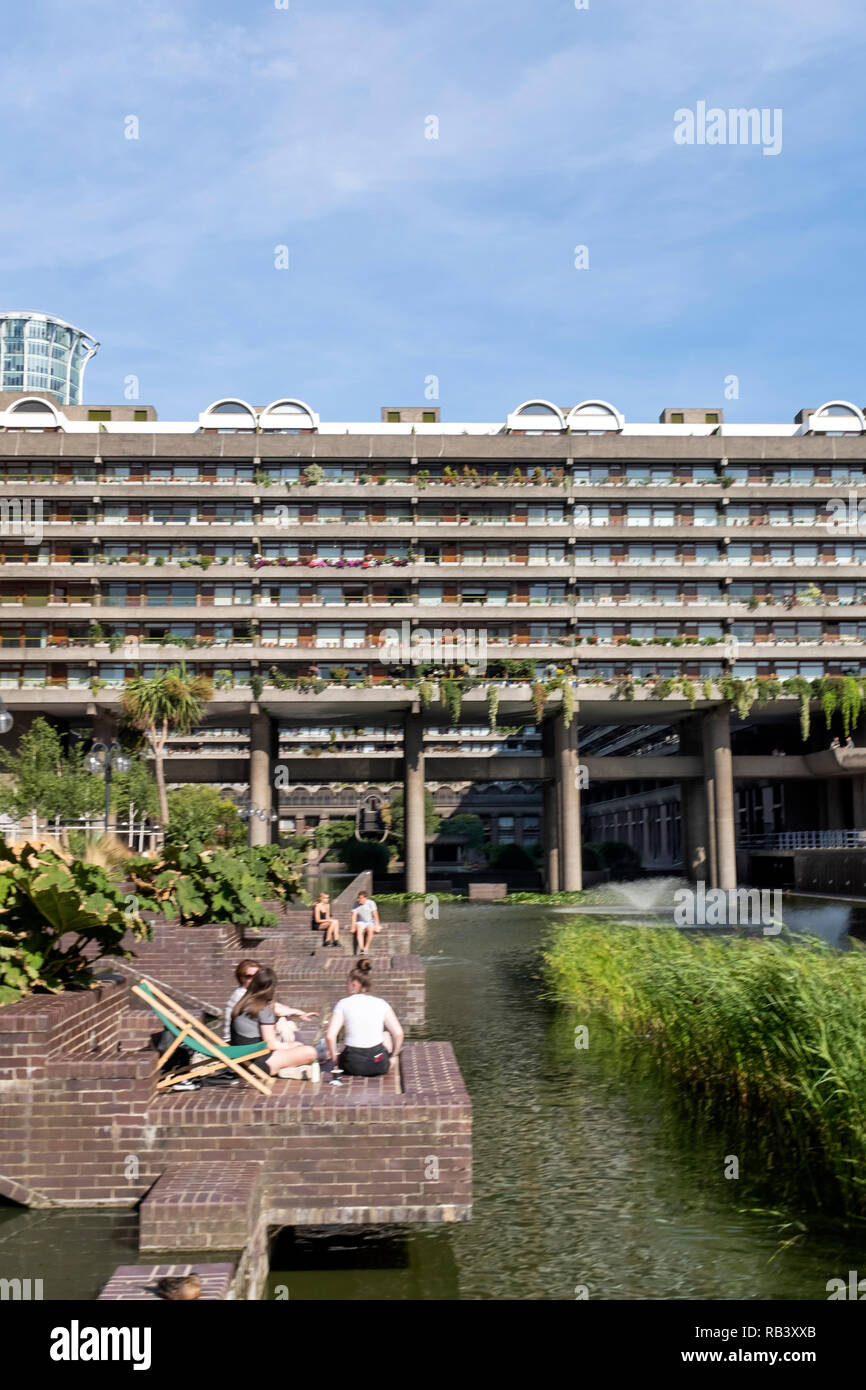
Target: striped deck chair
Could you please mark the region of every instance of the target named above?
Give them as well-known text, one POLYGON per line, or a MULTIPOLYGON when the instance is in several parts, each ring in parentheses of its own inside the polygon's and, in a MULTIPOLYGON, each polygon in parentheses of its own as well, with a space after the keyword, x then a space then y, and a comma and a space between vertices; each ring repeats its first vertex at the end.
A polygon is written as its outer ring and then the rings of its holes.
POLYGON ((165 1028, 173 1034, 174 1040, 160 1058, 158 1067, 163 1068, 180 1044, 185 1043, 212 1060, 194 1063, 180 1073, 165 1076, 157 1082, 157 1090, 163 1090, 177 1084, 179 1080, 190 1080, 210 1074, 227 1067, 263 1094, 270 1095, 275 1079, 268 1071, 249 1063, 251 1058, 267 1057, 269 1050, 264 1042, 238 1046, 228 1045, 210 1029, 162 991, 153 981, 143 978, 140 983, 132 986, 132 993, 148 1004, 165 1028))

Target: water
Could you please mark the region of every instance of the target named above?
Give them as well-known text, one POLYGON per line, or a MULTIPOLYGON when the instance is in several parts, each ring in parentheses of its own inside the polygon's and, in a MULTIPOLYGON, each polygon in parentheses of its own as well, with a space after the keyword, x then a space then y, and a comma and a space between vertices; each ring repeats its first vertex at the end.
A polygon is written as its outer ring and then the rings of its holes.
MULTIPOLYGON (((827 1299, 826 1282, 862 1265, 862 1242, 838 1225, 780 1230, 779 1218, 750 1211, 746 1193, 722 1176, 729 1147, 721 1133, 702 1145, 691 1144, 665 1108, 654 1078, 617 1069, 598 1037, 586 1052, 574 1048, 575 1015, 538 998, 543 986, 537 953, 545 932, 557 918, 545 908, 442 904, 440 922, 419 922, 414 941, 427 966, 428 1036, 452 1040, 474 1104, 475 1191, 473 1221, 455 1226, 282 1234, 275 1243, 268 1296, 303 1300, 567 1300, 581 1284, 597 1299, 827 1299)), ((134 1212, 28 1212, 0 1207, 0 1277, 44 1277, 46 1297, 93 1298, 117 1264, 137 1262, 134 1212)), ((828 938, 863 920, 862 912, 842 905, 796 901, 804 925, 821 920, 828 938)), ((388 908, 392 920, 407 910, 388 908)))
POLYGON ((859 1243, 841 1228, 780 1232, 778 1218, 738 1211, 737 1184, 724 1180, 725 1136, 699 1148, 685 1143, 675 1120, 667 1118, 653 1079, 625 1078, 598 1052, 574 1050, 574 1016, 539 999, 542 983, 536 952, 551 917, 547 909, 441 905, 441 921, 416 927, 415 944, 427 963, 428 1036, 452 1040, 474 1104, 475 1191, 472 1223, 425 1230, 287 1234, 274 1247, 270 1289, 296 1300, 504 1299, 573 1300, 577 1285, 587 1285, 590 1297, 605 1299, 826 1299, 826 1281, 857 1267, 859 1243), (795 1237, 795 1245, 782 1249, 781 1240, 795 1237))

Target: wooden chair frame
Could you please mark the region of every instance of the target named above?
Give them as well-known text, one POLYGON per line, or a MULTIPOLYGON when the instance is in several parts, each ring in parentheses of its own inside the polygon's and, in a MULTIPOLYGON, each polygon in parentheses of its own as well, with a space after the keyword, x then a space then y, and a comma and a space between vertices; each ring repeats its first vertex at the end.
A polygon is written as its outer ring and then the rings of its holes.
MULTIPOLYGON (((146 1003, 158 1016, 162 1015, 177 1032, 173 1041, 159 1059, 159 1069, 163 1068, 178 1047, 184 1042, 200 1051, 218 1055, 216 1059, 194 1064, 157 1082, 157 1090, 161 1091, 177 1084, 179 1079, 189 1080, 208 1075, 227 1067, 265 1096, 270 1095, 276 1077, 254 1065, 243 1065, 236 1059, 226 1054, 227 1045, 215 1033, 167 995, 150 979, 144 977, 140 983, 146 986, 146 991, 138 984, 132 985, 132 992, 146 1003)), ((259 1049, 246 1054, 245 1061, 267 1055, 270 1050, 264 1042, 259 1049)))

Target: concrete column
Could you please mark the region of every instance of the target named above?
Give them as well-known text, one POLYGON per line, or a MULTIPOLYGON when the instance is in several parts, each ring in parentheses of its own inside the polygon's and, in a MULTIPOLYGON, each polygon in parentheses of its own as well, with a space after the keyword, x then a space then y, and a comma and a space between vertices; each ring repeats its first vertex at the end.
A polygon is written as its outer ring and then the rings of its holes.
POLYGON ((251 813, 249 841, 252 846, 267 844, 271 841, 271 823, 269 818, 272 807, 271 750, 271 717, 266 713, 260 711, 251 716, 250 739, 250 803, 265 812, 264 819, 251 813))
POLYGON ((581 824, 579 784, 579 769, 576 718, 566 730, 563 714, 557 714, 553 720, 554 758, 559 816, 559 854, 560 886, 563 891, 580 891, 582 886, 581 824))
POLYGON ((866 829, 866 776, 860 775, 852 778, 851 782, 852 798, 852 829, 866 829))
POLYGON ((712 788, 712 795, 708 795, 708 814, 710 822, 711 840, 715 844, 716 878, 713 885, 725 890, 737 888, 735 816, 735 807, 730 736, 730 718, 728 709, 723 707, 712 711, 705 717, 706 744, 705 775, 712 788))
POLYGON ((425 774, 423 744, 423 719, 420 714, 410 713, 405 717, 404 730, 404 846, 405 888, 407 892, 426 893, 425 837, 425 774))
MULTIPOLYGON (((704 781, 691 780, 680 782, 682 864, 684 875, 691 881, 710 881, 711 867, 707 788, 704 781)), ((699 716, 693 716, 682 721, 679 727, 680 752, 685 755, 703 758, 703 719, 699 716)))
POLYGON ((543 836, 545 892, 554 893, 559 891, 559 879, 558 808, 556 783, 550 781, 545 781, 542 788, 543 802, 543 836))
POLYGON ((840 778, 827 780, 824 785, 824 791, 826 806, 826 829, 831 830, 840 830, 845 828, 845 820, 843 796, 843 786, 840 778))

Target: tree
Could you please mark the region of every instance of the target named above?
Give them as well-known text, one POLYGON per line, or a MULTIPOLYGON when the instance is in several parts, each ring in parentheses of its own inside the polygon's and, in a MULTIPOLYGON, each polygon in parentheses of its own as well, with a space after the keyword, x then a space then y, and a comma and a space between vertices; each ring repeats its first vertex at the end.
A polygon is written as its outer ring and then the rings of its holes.
POLYGON ((0 749, 0 764, 10 780, 0 791, 0 809, 20 817, 34 813, 48 820, 56 818, 75 819, 97 812, 102 804, 103 786, 101 777, 87 772, 83 766, 83 749, 79 747, 65 753, 60 733, 43 717, 37 716, 28 730, 21 736, 15 753, 0 749))
POLYGON ((164 749, 169 733, 188 734, 193 727, 200 722, 213 692, 213 685, 208 677, 188 674, 185 663, 148 678, 137 676, 128 680, 121 696, 121 706, 126 722, 142 733, 153 754, 161 820, 164 826, 168 826, 170 817, 165 784, 164 763, 164 749))
POLYGON ((111 808, 121 818, 128 814, 130 803, 133 804, 135 815, 139 818, 156 815, 159 804, 158 792, 152 771, 142 759, 131 758, 129 772, 121 773, 113 772, 111 787, 111 808))
MULTIPOLYGON (((404 793, 402 788, 398 788, 391 797, 389 805, 390 821, 390 831, 389 838, 402 847, 404 836, 404 793)), ((425 790, 424 798, 425 808, 424 816, 425 820, 425 836, 436 834, 441 824, 441 819, 436 811, 432 795, 429 791, 425 790)))
POLYGON ((228 846, 243 844, 245 832, 234 801, 222 798, 215 787, 205 785, 180 787, 168 795, 169 819, 165 842, 179 845, 197 842, 206 847, 220 844, 228 846))

